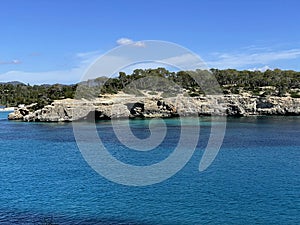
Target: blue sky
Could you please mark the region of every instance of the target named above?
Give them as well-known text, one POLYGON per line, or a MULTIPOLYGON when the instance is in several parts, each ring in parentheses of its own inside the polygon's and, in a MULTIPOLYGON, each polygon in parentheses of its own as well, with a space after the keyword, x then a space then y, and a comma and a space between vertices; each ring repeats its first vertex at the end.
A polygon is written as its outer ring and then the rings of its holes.
POLYGON ((300 16, 299 12, 300 4, 298 0, 253 0, 249 1, 233 0, 224 0, 146 1, 133 1, 67 0, 1 0, 0 5, 0 23, 1 31, 0 42, 0 81, 18 80, 27 83, 74 83, 79 81, 88 65, 97 57, 118 46, 128 43, 138 44, 145 40, 162 40, 176 43, 198 54, 207 64, 211 68, 262 69, 271 68, 290 69, 300 71, 300 16))

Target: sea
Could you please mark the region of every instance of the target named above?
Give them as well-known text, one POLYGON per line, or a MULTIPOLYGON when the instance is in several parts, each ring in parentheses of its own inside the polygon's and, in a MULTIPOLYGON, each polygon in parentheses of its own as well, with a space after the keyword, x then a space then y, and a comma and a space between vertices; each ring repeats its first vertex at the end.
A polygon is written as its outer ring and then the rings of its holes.
MULTIPOLYGON (((199 138, 194 151, 187 163, 174 175, 157 183, 141 186, 124 185, 113 181, 95 171, 85 159, 76 142, 72 123, 49 123, 35 122, 31 123, 7 120, 8 112, 0 112, 0 224, 104 224, 143 224, 147 225, 162 224, 223 224, 245 225, 252 224, 300 224, 300 117, 288 117, 278 116, 227 118, 225 135, 218 153, 210 166, 203 171, 199 171, 199 163, 207 146, 213 122, 210 117, 166 119, 162 122, 166 125, 166 135, 159 146, 149 151, 134 151, 122 144, 115 133, 113 126, 123 127, 124 121, 116 121, 113 125, 111 121, 98 121, 93 124, 104 144, 114 158, 125 163, 139 166, 155 164, 167 158, 176 147, 181 134, 182 122, 187 126, 200 128, 199 138)), ((132 134, 141 139, 151 136, 150 120, 141 119, 128 122, 132 134)), ((90 126, 87 122, 83 126, 90 126)))

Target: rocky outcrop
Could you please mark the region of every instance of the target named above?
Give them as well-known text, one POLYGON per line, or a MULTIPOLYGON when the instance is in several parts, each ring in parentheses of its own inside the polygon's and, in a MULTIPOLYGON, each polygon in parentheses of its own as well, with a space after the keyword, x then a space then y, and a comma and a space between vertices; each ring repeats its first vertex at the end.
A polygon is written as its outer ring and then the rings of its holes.
POLYGON ((30 112, 31 110, 32 112, 35 105, 36 107, 36 103, 29 105, 20 107, 18 108, 8 115, 8 119, 11 120, 23 120, 25 116, 26 116, 31 113, 30 112))
POLYGON ((50 105, 36 111, 32 110, 32 106, 20 108, 9 114, 8 118, 12 120, 35 121, 55 122, 64 121, 73 121, 92 118, 101 119, 124 118, 152 118, 157 117, 161 118, 181 116, 206 115, 227 116, 225 115, 234 116, 267 115, 300 115, 300 99, 288 97, 256 97, 248 95, 220 95, 197 97, 184 97, 182 94, 175 97, 166 98, 158 97, 138 97, 131 95, 112 95, 110 96, 104 96, 89 101, 84 99, 77 100, 73 99, 56 100, 50 105))
POLYGON ((300 99, 298 98, 284 97, 270 97, 265 99, 263 98, 258 99, 257 104, 257 112, 258 114, 267 115, 300 115, 300 99))

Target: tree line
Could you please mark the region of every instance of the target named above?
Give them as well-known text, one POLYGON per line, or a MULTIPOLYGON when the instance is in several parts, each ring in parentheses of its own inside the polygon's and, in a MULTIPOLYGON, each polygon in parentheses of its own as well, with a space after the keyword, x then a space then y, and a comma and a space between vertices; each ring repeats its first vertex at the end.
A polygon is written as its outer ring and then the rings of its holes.
POLYGON ((60 99, 69 98, 73 98, 77 85, 63 85, 59 84, 49 85, 26 85, 18 82, 17 84, 11 83, 4 83, 0 84, 0 105, 7 106, 7 107, 18 106, 19 104, 23 104, 27 105, 33 103, 37 103, 36 108, 41 108, 46 105, 51 103, 53 100, 60 99))
POLYGON ((201 70, 172 72, 164 68, 158 68, 156 69, 137 69, 128 75, 124 72, 120 72, 118 77, 112 78, 110 79, 103 77, 88 81, 84 83, 87 87, 91 88, 92 92, 99 94, 106 94, 104 93, 115 94, 121 90, 126 91, 134 90, 134 85, 139 89, 147 89, 155 91, 166 91, 165 88, 171 88, 172 84, 169 85, 164 82, 170 82, 177 85, 181 88, 185 89, 187 93, 191 96, 203 95, 208 87, 213 88, 216 80, 221 88, 223 93, 228 94, 239 94, 246 92, 256 96, 262 96, 262 97, 270 95, 280 97, 289 95, 292 97, 300 97, 300 72, 289 70, 283 70, 277 69, 271 70, 267 70, 263 72, 259 71, 253 71, 245 70, 241 71, 233 69, 224 69, 226 70, 213 69, 206 71, 201 70), (101 85, 101 90, 96 87, 101 85), (149 78, 148 83, 146 78, 149 78))
POLYGON ((150 90, 154 94, 158 92, 169 93, 176 93, 179 89, 184 90, 187 95, 192 96, 197 96, 207 94, 204 87, 212 87, 216 84, 215 81, 219 83, 223 93, 228 94, 240 94, 243 92, 247 92, 253 95, 260 96, 290 96, 296 98, 300 97, 300 72, 289 70, 282 70, 278 69, 262 71, 255 71, 228 69, 223 70, 215 69, 208 71, 201 70, 172 72, 164 68, 158 68, 154 69, 136 69, 130 74, 121 71, 117 76, 112 78, 102 77, 72 85, 63 85, 59 84, 49 85, 27 85, 20 83, 0 83, 0 96, 1 94, 0 104, 7 106, 17 106, 20 104, 25 104, 38 103, 36 107, 40 108, 56 99, 73 98, 77 95, 82 97, 89 96, 96 97, 102 94, 115 94, 122 90, 122 91, 135 94, 141 94, 138 90, 150 90))

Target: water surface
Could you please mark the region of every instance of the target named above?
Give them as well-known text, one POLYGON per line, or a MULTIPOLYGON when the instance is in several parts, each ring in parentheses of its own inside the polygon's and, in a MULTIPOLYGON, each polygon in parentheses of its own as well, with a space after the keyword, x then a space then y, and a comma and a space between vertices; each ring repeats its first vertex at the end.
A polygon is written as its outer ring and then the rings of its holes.
MULTIPOLYGON (((300 224, 300 117, 266 117, 228 118, 226 135, 221 150, 212 165, 205 171, 200 173, 198 168, 210 131, 210 118, 195 119, 187 118, 190 126, 201 125, 201 132, 198 146, 192 158, 186 166, 174 176, 161 183, 144 187, 129 187, 113 183, 98 175, 84 160, 76 144, 71 123, 26 123, 6 120, 7 113, 0 113, 0 224, 42 224, 45 218, 59 224, 300 224)), ((146 165, 158 162, 168 156, 176 146, 180 132, 180 127, 177 119, 167 119, 168 131, 166 138, 160 147, 147 153, 131 151, 118 142, 109 121, 97 122, 97 128, 106 145, 115 157, 125 162, 138 165, 146 165)), ((133 133, 142 138, 149 136, 148 121, 134 119, 131 123, 133 133)))

